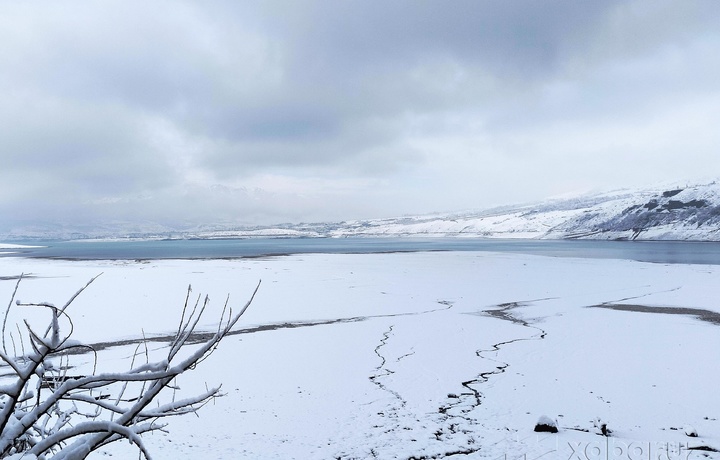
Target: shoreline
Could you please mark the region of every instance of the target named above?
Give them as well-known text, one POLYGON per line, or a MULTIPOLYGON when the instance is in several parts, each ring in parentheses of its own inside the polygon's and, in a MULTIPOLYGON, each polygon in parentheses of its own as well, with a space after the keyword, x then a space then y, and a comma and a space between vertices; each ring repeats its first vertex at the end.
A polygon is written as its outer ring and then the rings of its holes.
POLYGON ((564 258, 617 259, 666 264, 685 264, 720 265, 720 244, 709 245, 696 242, 562 240, 512 240, 437 238, 348 238, 342 239, 314 238, 271 238, 266 239, 216 240, 189 240, 94 243, 86 242, 78 243, 66 242, 16 250, 9 254, 0 254, 0 259, 25 258, 78 261, 106 260, 123 261, 194 260, 226 260, 277 257, 307 254, 374 254, 452 251, 486 253, 513 253, 564 258))

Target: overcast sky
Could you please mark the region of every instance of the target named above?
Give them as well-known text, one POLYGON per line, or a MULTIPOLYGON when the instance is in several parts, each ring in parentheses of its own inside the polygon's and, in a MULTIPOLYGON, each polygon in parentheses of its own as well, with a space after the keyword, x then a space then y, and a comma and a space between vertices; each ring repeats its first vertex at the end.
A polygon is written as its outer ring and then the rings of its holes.
POLYGON ((720 1, 487 1, 357 0, 299 1, 45 1, 21 2, 0 0, 0 231, 36 224, 111 225, 122 222, 176 226, 221 223, 262 224, 340 220, 471 209, 536 200, 560 194, 650 185, 659 181, 706 179, 720 173, 720 1))

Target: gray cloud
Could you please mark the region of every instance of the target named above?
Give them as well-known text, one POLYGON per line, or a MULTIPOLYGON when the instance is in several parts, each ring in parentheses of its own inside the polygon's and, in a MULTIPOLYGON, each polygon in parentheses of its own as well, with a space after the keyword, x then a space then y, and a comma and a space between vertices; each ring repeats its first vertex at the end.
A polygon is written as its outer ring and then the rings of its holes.
POLYGON ((5 227, 43 221, 201 223, 217 221, 264 222, 366 217, 485 206, 535 198, 576 189, 624 186, 695 176, 720 166, 716 130, 720 66, 713 57, 720 51, 720 6, 715 2, 421 1, 373 2, 355 1, 176 2, 81 2, 2 3, 0 11, 0 58, 6 71, 0 73, 0 141, 2 168, 0 211, 9 216, 5 227))

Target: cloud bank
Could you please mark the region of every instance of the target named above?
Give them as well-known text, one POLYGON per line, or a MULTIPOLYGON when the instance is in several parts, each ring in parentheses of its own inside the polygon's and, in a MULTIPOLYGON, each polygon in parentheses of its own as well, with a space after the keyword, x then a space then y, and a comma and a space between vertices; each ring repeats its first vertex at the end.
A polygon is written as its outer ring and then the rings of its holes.
POLYGON ((110 226, 120 222, 178 227, 218 223, 261 224, 360 218, 475 208, 538 199, 559 193, 650 184, 657 181, 704 177, 720 169, 720 60, 720 5, 716 2, 570 1, 397 1, 136 2, 112 0, 90 4, 76 1, 0 2, 0 88, 1 210, 3 231, 35 225, 110 226))

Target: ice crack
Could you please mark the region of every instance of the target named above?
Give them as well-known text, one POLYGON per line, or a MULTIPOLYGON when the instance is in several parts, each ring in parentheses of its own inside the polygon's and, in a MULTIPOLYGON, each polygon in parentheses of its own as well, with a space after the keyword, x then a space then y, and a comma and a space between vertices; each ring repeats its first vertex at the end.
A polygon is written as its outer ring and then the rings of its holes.
POLYGON ((375 370, 375 375, 370 376, 369 379, 382 390, 391 394, 399 401, 402 407, 406 406, 406 402, 398 392, 391 389, 380 381, 381 378, 394 374, 394 371, 386 367, 387 362, 387 358, 381 353, 381 349, 386 346, 389 339, 392 334, 394 325, 391 325, 387 331, 383 333, 383 337, 378 345, 374 350, 375 354, 381 359, 381 363, 375 370))
MULTIPOLYGON (((544 330, 532 325, 521 318, 512 315, 511 310, 524 305, 518 301, 498 305, 497 309, 482 311, 483 315, 508 321, 540 331, 531 337, 523 337, 499 342, 494 344, 488 349, 482 349, 475 352, 477 357, 493 361, 497 363, 494 369, 480 373, 474 378, 461 382, 461 386, 467 390, 459 394, 448 394, 449 402, 438 409, 447 425, 436 432, 436 439, 442 441, 459 433, 470 435, 473 431, 469 428, 479 422, 469 414, 481 405, 484 396, 477 386, 487 382, 492 376, 504 373, 510 364, 502 361, 498 361, 485 355, 489 353, 495 353, 505 346, 516 342, 530 340, 541 340, 547 335, 544 330)), ((450 453, 444 456, 457 455, 467 455, 480 449, 471 447, 466 450, 450 453)), ((474 442, 474 437, 469 439, 474 442)))

